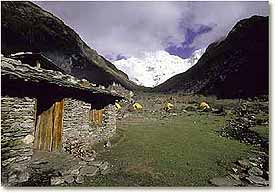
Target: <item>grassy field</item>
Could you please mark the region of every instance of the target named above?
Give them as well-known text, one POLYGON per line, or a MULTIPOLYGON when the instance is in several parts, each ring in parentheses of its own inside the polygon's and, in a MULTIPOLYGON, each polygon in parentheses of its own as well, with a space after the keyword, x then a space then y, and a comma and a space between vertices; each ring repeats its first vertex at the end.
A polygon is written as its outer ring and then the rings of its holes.
POLYGON ((208 186, 208 180, 213 177, 226 175, 227 170, 231 169, 232 162, 241 158, 247 157, 252 146, 240 143, 235 140, 231 140, 219 136, 216 130, 226 124, 226 121, 231 117, 225 116, 216 116, 210 113, 203 113, 189 112, 175 116, 163 117, 145 112, 140 113, 131 113, 129 117, 120 121, 117 126, 119 136, 114 140, 111 149, 103 150, 98 159, 107 160, 113 165, 111 172, 104 176, 100 176, 93 179, 87 179, 86 184, 92 186, 208 186))

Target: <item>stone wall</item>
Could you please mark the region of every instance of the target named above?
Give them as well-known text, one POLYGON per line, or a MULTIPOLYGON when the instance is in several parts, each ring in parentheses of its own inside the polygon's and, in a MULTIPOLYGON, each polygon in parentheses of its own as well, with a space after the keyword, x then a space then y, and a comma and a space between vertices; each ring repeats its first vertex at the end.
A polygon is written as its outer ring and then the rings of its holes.
MULTIPOLYGON (((30 172, 28 172, 29 165, 33 154, 33 146, 35 127, 35 107, 36 99, 26 97, 22 98, 13 97, 1 97, 1 168, 2 172, 1 177, 3 185, 15 185, 28 180, 30 176, 30 172)), ((84 102, 66 98, 64 101, 64 108, 63 125, 62 142, 63 150, 77 157, 83 158, 84 160, 93 158, 95 153, 93 150, 93 146, 95 143, 108 141, 115 133, 116 129, 116 111, 113 104, 105 107, 101 126, 97 126, 92 123, 89 116, 91 108, 91 105, 84 102)))
POLYGON ((63 150, 71 154, 73 154, 77 156, 80 156, 80 151, 84 151, 83 150, 86 145, 85 143, 89 143, 87 144, 93 143, 93 141, 89 134, 89 116, 90 104, 88 104, 84 102, 66 98, 64 101, 64 106, 63 125, 62 142, 63 150))
POLYGON ((95 127, 94 131, 93 132, 94 137, 100 142, 101 141, 107 141, 115 134, 116 130, 116 111, 115 106, 111 104, 104 108, 103 120, 103 124, 102 127, 95 127))
POLYGON ((19 182, 23 182, 28 180, 29 174, 25 171, 27 171, 27 167, 30 162, 33 151, 32 150, 34 137, 35 117, 35 99, 30 98, 26 97, 25 98, 9 97, 2 97, 1 100, 1 169, 2 173, 1 175, 2 183, 11 185, 19 182))
POLYGON ((63 150, 78 157, 85 159, 89 159, 94 156, 93 145, 99 142, 106 141, 113 136, 116 130, 116 123, 115 110, 114 105, 110 105, 105 107, 104 111, 102 124, 101 126, 93 124, 90 117, 91 104, 76 100, 67 98, 64 101, 64 108, 63 129, 62 138, 63 150))

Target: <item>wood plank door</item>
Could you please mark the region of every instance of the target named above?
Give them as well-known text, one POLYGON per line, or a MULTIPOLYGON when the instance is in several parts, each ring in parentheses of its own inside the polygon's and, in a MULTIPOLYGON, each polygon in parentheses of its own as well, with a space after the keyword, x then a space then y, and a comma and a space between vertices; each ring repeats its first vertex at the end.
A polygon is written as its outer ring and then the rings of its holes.
POLYGON ((94 125, 98 126, 102 126, 103 116, 104 110, 102 109, 98 110, 94 109, 90 111, 90 119, 94 125))
POLYGON ((37 112, 36 113, 35 136, 34 145, 34 149, 39 150, 50 151, 57 151, 61 149, 62 128, 63 122, 64 100, 64 99, 55 100, 43 99, 42 98, 37 100, 36 107, 37 112))

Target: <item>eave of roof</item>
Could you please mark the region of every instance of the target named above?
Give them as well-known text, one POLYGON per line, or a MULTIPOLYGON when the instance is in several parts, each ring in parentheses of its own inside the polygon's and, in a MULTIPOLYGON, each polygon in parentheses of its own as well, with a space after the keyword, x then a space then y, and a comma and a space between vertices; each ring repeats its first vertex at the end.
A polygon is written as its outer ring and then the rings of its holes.
POLYGON ((37 59, 43 60, 41 61, 45 63, 50 66, 49 67, 53 68, 53 70, 55 70, 59 71, 63 73, 67 73, 65 71, 58 66, 51 60, 44 55, 45 54, 40 53, 26 52, 21 52, 23 53, 19 52, 21 53, 11 54, 10 58, 17 60, 28 59, 32 59, 30 58, 37 59))
POLYGON ((107 95, 112 96, 116 98, 124 98, 124 97, 116 93, 97 87, 93 84, 85 80, 80 80, 68 74, 64 74, 58 71, 49 70, 33 67, 27 64, 23 64, 19 61, 1 56, 1 74, 2 78, 15 79, 19 80, 39 83, 40 82, 57 85, 61 87, 73 89, 83 91, 87 91, 93 93, 107 95))

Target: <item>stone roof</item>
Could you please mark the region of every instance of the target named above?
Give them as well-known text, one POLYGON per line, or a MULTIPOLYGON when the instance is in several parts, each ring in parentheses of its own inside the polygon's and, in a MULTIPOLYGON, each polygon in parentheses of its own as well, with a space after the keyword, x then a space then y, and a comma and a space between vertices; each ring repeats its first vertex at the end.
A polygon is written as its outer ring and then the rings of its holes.
POLYGON ((51 84, 56 85, 60 87, 78 90, 79 91, 87 91, 93 93, 107 95, 119 98, 124 98, 118 94, 105 89, 100 88, 84 79, 81 80, 76 78, 73 76, 59 72, 60 71, 46 70, 41 68, 33 67, 27 64, 23 64, 19 61, 1 56, 1 78, 17 80, 21 80, 26 82, 43 83, 51 84))
MULTIPOLYGON (((51 59, 47 58, 44 54, 40 53, 26 52, 20 52, 18 53, 12 54, 9 56, 8 57, 12 59, 19 60, 24 63, 25 60, 30 60, 32 59, 39 60, 44 63, 43 64, 47 66, 48 67, 44 69, 47 69, 57 71, 59 71, 63 73, 67 73, 66 72, 55 64, 51 59)), ((27 62, 25 63, 27 63, 32 66, 32 65, 27 62)))

